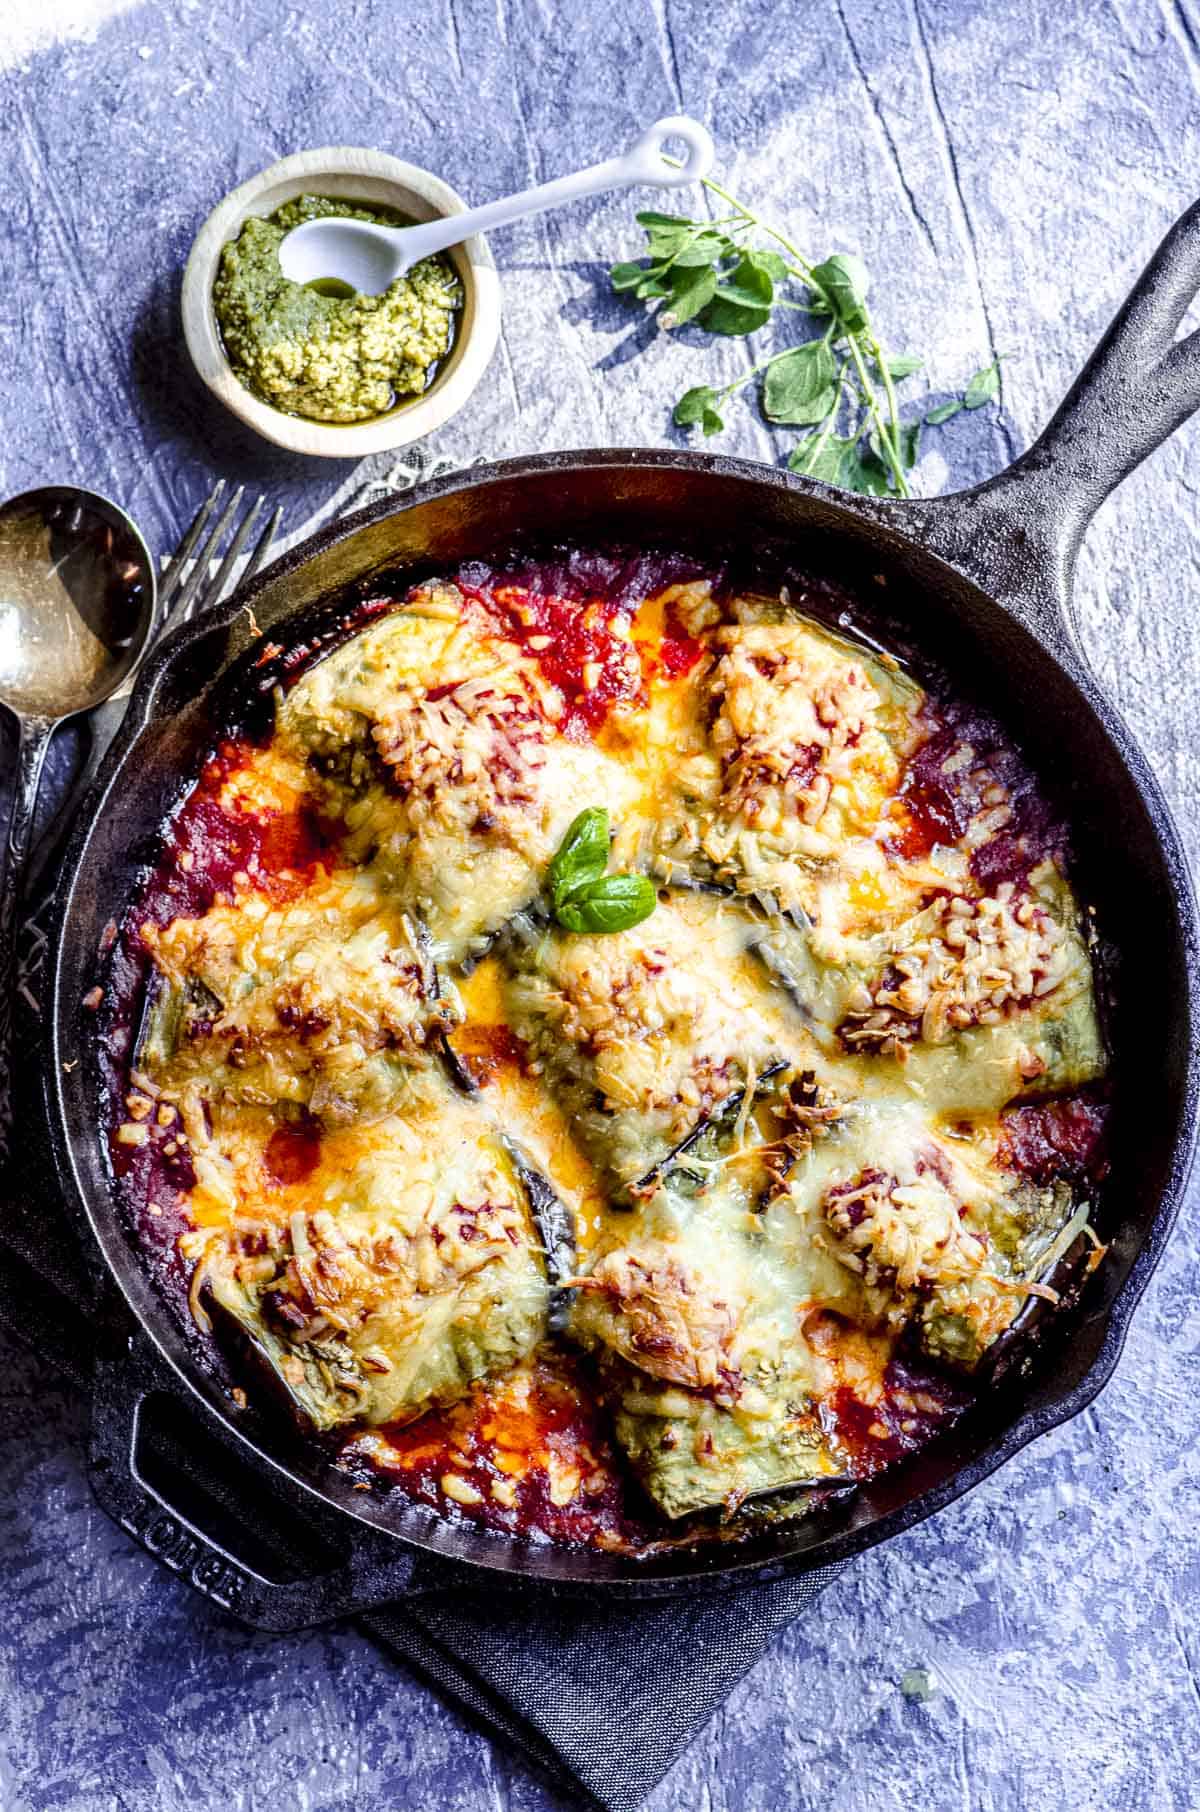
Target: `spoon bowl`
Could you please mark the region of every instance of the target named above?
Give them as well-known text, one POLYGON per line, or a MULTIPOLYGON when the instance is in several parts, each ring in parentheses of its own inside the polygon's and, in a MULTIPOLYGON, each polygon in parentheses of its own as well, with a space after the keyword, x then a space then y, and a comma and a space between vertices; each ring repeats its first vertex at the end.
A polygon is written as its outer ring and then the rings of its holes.
POLYGON ((63 485, 28 492, 0 505, 0 702, 18 715, 50 717, 56 722, 101 702, 127 677, 144 644, 153 614, 156 586, 151 555, 137 530, 119 506, 96 494, 63 485))
POLYGON ((44 757, 55 730, 61 722, 102 702, 127 678, 143 651, 152 628, 156 597, 156 575, 149 549, 127 515, 106 497, 72 486, 50 486, 24 493, 0 505, 0 703, 12 713, 18 730, 18 751, 0 907, 0 1158, 8 1155, 11 1128, 12 997, 18 906, 44 757))

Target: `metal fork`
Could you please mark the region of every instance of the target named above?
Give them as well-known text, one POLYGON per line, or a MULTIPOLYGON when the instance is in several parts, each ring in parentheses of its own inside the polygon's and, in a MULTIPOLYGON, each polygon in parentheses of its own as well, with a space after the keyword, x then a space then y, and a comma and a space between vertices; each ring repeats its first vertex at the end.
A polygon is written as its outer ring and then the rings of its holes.
MULTIPOLYGON (((241 517, 214 576, 211 569, 245 496, 244 486, 239 486, 216 515, 226 490, 226 480, 218 480, 162 572, 159 583, 156 620, 143 660, 169 629, 199 616, 220 604, 266 500, 260 494, 241 517)), ((24 884, 30 895, 59 853, 80 799, 90 785, 123 720, 137 676, 137 668, 115 692, 87 715, 90 740, 86 758, 30 859, 24 884)), ((262 529, 237 583, 244 584, 254 577, 266 559, 281 520, 282 510, 276 507, 262 529)))
MULTIPOLYGON (((220 479, 214 487, 160 575, 155 625, 145 653, 156 647, 167 629, 192 619, 217 605, 225 594, 226 588, 266 499, 260 494, 242 517, 214 577, 210 575, 212 563, 245 495, 245 486, 237 487, 206 536, 205 532, 226 490, 226 480, 220 479)), ((277 507, 266 523, 237 583, 247 584, 263 565, 279 526, 283 510, 277 507)), ((114 698, 128 699, 136 679, 136 669, 115 693, 114 698)), ((123 714, 115 714, 113 735, 123 714)), ((92 714, 90 721, 94 726, 99 712, 92 714)), ((102 754, 112 739, 111 735, 103 745, 102 754)))
MULTIPOLYGON (((219 602, 266 499, 261 495, 256 498, 239 523, 215 577, 207 578, 223 536, 237 513, 244 496, 244 485, 234 491, 198 552, 196 547, 223 495, 226 481, 218 481, 164 570, 159 586, 160 632, 169 620, 186 621, 219 602), (188 561, 193 561, 191 574, 185 577, 188 561)), ((255 576, 266 557, 279 526, 283 510, 276 508, 264 527, 237 583, 246 584, 255 576)))

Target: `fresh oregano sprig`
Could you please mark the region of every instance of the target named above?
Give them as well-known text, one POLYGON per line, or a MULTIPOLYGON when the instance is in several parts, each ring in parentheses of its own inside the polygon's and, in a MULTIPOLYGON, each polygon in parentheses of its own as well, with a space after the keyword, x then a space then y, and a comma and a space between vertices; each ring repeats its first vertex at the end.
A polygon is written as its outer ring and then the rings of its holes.
POLYGON ((628 929, 646 919, 655 909, 658 897, 653 883, 643 874, 606 874, 609 852, 609 820, 605 808, 587 808, 573 820, 548 868, 547 885, 555 917, 564 928, 575 933, 614 933, 628 929))
POLYGON ((647 258, 612 266, 610 276, 615 290, 659 307, 661 324, 668 330, 688 323, 721 336, 752 336, 782 310, 806 314, 824 329, 814 337, 768 355, 726 386, 694 385, 675 403, 674 422, 713 435, 725 426, 721 408, 737 392, 756 383, 762 411, 770 423, 811 429, 788 454, 791 469, 861 493, 908 495, 907 475, 917 461, 922 426, 943 423, 960 410, 978 408, 999 393, 999 360, 972 377, 964 395, 905 422, 900 414, 895 386, 922 369, 920 358, 885 354, 873 325, 868 304, 870 278, 864 263, 853 254, 836 253, 816 264, 809 262, 788 237, 712 180, 705 185, 728 212, 705 222, 649 210, 636 216, 647 235, 647 258), (775 246, 754 243, 754 235, 766 235, 775 246))

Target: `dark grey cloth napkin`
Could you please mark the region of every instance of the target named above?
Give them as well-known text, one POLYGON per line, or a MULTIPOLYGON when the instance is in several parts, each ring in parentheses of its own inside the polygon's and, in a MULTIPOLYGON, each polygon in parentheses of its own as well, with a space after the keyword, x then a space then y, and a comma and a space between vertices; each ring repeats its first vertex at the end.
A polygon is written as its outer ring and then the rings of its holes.
MULTIPOLYGON (((841 1568, 828 1568, 714 1595, 650 1601, 585 1599, 481 1589, 475 1574, 424 1558, 412 1583, 419 1596, 358 1619, 377 1640, 498 1740, 516 1749, 575 1803, 595 1804, 612 1812, 633 1812, 781 1629, 810 1606, 841 1568)), ((40 1055, 47 903, 44 894, 29 910, 22 941, 14 1048, 14 1090, 19 1129, 9 1174, 0 1181, 0 1321, 86 1391, 91 1371, 90 1337, 106 1284, 89 1263, 55 1186, 47 1139, 40 1055)), ((48 775, 49 805, 69 777, 60 756, 48 775)))
POLYGON ((781 1630, 811 1606, 842 1567, 836 1566, 719 1595, 654 1603, 577 1601, 524 1608, 518 1614, 469 1596, 431 1597, 359 1619, 363 1625, 497 1737, 519 1747, 544 1773, 610 1812, 633 1812, 781 1630))

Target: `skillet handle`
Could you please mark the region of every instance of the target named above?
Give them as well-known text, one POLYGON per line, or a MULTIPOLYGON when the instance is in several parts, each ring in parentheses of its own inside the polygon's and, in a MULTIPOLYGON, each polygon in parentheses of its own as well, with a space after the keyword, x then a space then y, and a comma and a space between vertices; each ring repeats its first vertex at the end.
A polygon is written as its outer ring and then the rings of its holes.
MULTIPOLYGON (((96 1354, 87 1474, 94 1494, 104 1511, 143 1547, 219 1607, 254 1628, 278 1634, 398 1601, 410 1587, 417 1557, 396 1539, 363 1525, 351 1532, 351 1550, 322 1568, 282 1580, 266 1576, 171 1501, 171 1494, 143 1474, 148 1406, 156 1395, 183 1427, 196 1421, 193 1410, 181 1402, 156 1358, 135 1337, 114 1355, 96 1354)), ((274 1494, 264 1505, 246 1505, 225 1476, 203 1478, 205 1492, 221 1509, 226 1526, 241 1526, 264 1543, 263 1515, 282 1508, 274 1494)), ((313 1519, 297 1512, 287 1519, 295 1539, 271 1531, 271 1552, 296 1573, 313 1552, 313 1519)), ((330 1529, 331 1541, 344 1550, 347 1537, 330 1529)), ((272 1526, 283 1519, 271 1514, 272 1526)))
POLYGON ((1050 422, 1029 450, 1002 473, 973 490, 915 503, 912 525, 922 543, 970 573, 984 588, 1051 632, 1070 622, 1070 592, 1076 558, 1084 532, 1103 500, 1200 407, 1200 330, 1176 342, 1175 335, 1200 286, 1200 205, 1197 201, 1170 229, 1050 422))

